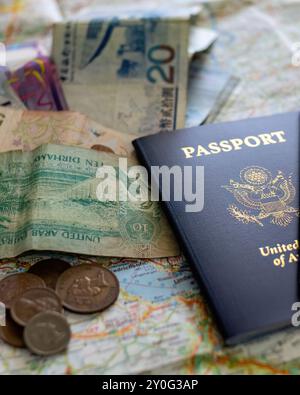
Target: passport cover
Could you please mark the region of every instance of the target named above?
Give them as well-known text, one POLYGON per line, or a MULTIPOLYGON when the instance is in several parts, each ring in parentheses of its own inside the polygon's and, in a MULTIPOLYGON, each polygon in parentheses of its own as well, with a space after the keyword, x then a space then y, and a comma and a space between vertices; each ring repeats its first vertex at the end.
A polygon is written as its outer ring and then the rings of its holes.
MULTIPOLYGON (((298 249, 299 191, 299 113, 295 112, 218 124, 212 124, 139 138, 133 142, 139 158, 149 172, 151 166, 180 166, 183 171, 185 166, 204 166, 204 206, 202 212, 186 212, 187 200, 177 201, 171 200, 164 203, 168 217, 187 257, 191 263, 226 343, 232 345, 272 331, 291 326, 292 306, 298 299, 297 270, 298 249)), ((159 181, 157 177, 155 183, 159 188, 159 181)), ((191 186, 196 187, 194 177, 191 186)), ((175 187, 173 178, 171 189, 175 187)), ((177 183, 181 181, 175 177, 177 183)))

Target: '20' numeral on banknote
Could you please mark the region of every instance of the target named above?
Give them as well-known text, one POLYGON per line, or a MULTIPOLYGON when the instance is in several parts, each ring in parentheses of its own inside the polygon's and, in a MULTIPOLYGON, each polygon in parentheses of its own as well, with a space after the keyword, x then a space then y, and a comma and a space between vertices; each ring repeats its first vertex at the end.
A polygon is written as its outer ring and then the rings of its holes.
POLYGON ((159 82, 157 80, 157 73, 161 79, 166 82, 172 84, 174 81, 174 66, 170 64, 173 60, 175 56, 175 50, 171 47, 167 45, 156 45, 149 49, 148 54, 148 58, 150 62, 155 63, 147 71, 147 77, 150 82, 153 83, 159 82))

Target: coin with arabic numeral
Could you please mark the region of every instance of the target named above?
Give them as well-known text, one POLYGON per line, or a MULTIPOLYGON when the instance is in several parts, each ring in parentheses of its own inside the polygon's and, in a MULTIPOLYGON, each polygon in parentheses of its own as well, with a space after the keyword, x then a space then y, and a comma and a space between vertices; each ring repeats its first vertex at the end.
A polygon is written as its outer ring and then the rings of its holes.
POLYGON ((8 312, 6 315, 6 325, 4 326, 0 326, 0 338, 8 344, 14 347, 20 348, 24 348, 25 344, 23 338, 23 328, 16 323, 14 321, 9 314, 8 312))
POLYGON ((107 308, 115 302, 119 294, 119 283, 117 278, 110 270, 97 265, 82 264, 71 268, 64 272, 59 278, 57 282, 56 291, 61 300, 64 307, 74 312, 81 313, 93 313, 101 311, 107 308))
POLYGON ((59 278, 60 274, 71 267, 69 263, 63 260, 50 258, 51 259, 46 259, 38 262, 31 267, 28 272, 36 275, 42 278, 46 284, 50 288, 55 289, 57 280, 59 278))
POLYGON ((31 352, 37 355, 46 356, 55 354, 61 352, 66 349, 71 337, 70 327, 65 317, 59 313, 53 312, 42 312, 32 318, 25 327, 24 334, 24 340, 27 347, 31 352))
POLYGON ((9 309, 16 298, 26 290, 30 288, 41 288, 46 287, 45 281, 39 277, 33 274, 29 273, 19 273, 21 274, 16 274, 6 277, 0 281, 0 301, 4 304, 7 309, 9 309))
POLYGON ((54 311, 59 313, 63 313, 63 308, 61 302, 59 298, 55 292, 49 288, 33 288, 27 290, 14 300, 11 307, 11 313, 13 320, 20 325, 24 326, 36 315, 42 312, 49 311, 54 311))

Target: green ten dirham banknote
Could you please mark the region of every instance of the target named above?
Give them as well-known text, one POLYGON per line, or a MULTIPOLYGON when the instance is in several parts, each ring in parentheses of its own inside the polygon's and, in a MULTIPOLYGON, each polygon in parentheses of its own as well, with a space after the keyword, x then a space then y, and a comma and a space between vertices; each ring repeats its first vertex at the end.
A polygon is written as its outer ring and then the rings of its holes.
POLYGON ((189 21, 185 19, 126 19, 120 20, 115 18, 106 20, 74 21, 59 23, 54 26, 54 34, 52 55, 57 65, 64 88, 65 95, 71 109, 82 112, 99 122, 103 125, 126 133, 147 134, 183 127, 185 118, 188 65, 188 53, 189 21))
POLYGON ((80 148, 49 144, 41 146, 30 152, 12 151, 0 154, 0 258, 16 256, 28 250, 52 250, 94 255, 129 257, 159 257, 177 255, 179 251, 170 229, 157 202, 146 201, 137 203, 132 201, 98 200, 96 192, 101 180, 95 176, 100 166, 111 166, 115 171, 118 181, 125 183, 127 174, 118 170, 119 159, 116 155, 80 148))

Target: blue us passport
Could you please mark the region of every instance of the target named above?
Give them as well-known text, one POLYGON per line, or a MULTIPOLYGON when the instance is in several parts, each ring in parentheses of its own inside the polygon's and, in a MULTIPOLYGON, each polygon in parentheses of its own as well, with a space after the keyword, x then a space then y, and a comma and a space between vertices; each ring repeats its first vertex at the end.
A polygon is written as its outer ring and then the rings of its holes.
POLYGON ((137 139, 133 143, 141 163, 145 165, 152 180, 152 188, 159 190, 171 224, 186 256, 193 268, 202 290, 206 296, 226 344, 230 345, 249 340, 255 337, 291 326, 293 312, 292 305, 298 301, 298 283, 297 268, 299 241, 299 112, 294 112, 217 124, 210 124, 193 128, 155 134, 137 139), (169 186, 167 181, 169 170, 169 186))

